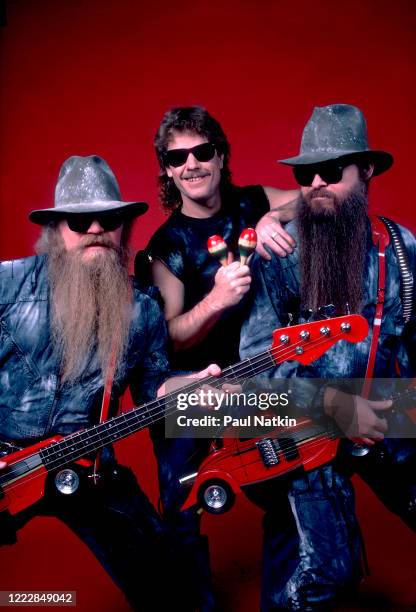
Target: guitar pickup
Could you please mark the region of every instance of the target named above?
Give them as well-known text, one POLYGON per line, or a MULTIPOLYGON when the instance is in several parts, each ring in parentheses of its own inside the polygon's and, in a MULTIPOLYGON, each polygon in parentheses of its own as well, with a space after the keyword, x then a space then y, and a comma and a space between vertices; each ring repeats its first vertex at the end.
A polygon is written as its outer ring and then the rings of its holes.
POLYGON ((293 439, 291 438, 276 438, 272 440, 272 442, 274 447, 276 451, 281 451, 287 461, 292 461, 300 457, 299 452, 293 439))
POLYGON ((280 462, 276 449, 273 443, 274 441, 269 438, 264 438, 255 443, 258 448, 263 462, 265 467, 272 467, 276 465, 280 462))

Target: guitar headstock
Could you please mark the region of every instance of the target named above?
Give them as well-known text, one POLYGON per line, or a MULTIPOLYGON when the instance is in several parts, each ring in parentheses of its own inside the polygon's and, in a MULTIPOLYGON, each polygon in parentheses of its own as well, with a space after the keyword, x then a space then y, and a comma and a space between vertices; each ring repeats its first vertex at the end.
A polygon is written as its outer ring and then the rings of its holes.
POLYGON ((369 329, 368 322, 362 315, 352 314, 293 326, 274 330, 273 335, 272 354, 276 364, 289 360, 295 360, 305 365, 310 363, 317 359, 336 343, 342 339, 356 344, 367 336, 369 329))

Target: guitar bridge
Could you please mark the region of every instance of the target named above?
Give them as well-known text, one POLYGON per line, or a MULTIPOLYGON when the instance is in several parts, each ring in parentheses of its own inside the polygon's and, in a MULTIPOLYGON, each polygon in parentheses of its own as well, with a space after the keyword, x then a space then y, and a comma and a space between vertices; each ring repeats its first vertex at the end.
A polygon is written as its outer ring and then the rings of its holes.
POLYGON ((300 457, 299 452, 293 439, 291 438, 280 438, 273 440, 276 449, 278 449, 282 452, 284 456, 287 461, 292 461, 300 457))
POLYGON ((272 467, 276 465, 280 462, 276 449, 275 445, 273 440, 269 438, 265 438, 258 441, 256 444, 258 448, 265 467, 272 467))
POLYGON ((280 460, 278 455, 278 451, 282 453, 286 461, 292 461, 300 457, 299 452, 293 439, 289 438, 264 438, 256 443, 265 467, 272 467, 279 464, 280 460))

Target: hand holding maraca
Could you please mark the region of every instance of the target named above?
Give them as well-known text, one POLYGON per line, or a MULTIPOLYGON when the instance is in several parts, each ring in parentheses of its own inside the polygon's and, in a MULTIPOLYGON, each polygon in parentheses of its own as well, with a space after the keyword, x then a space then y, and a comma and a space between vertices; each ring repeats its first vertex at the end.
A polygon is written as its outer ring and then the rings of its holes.
MULTIPOLYGON (((255 251, 257 244, 257 236, 256 231, 252 228, 245 228, 241 233, 238 242, 240 257, 240 261, 242 265, 246 264, 248 257, 255 251)), ((214 235, 208 238, 207 245, 209 253, 215 258, 219 260, 222 266, 225 266, 230 263, 228 256, 228 248, 226 243, 222 237, 218 235, 214 235)))
POLYGON ((253 240, 255 237, 255 231, 249 228, 248 230, 244 230, 240 240, 243 240, 242 244, 239 243, 240 255, 243 259, 243 262, 235 261, 230 261, 227 246, 222 237, 217 235, 211 236, 208 241, 208 249, 211 255, 218 259, 222 264, 215 276, 215 283, 213 289, 206 298, 211 308, 218 311, 222 311, 231 306, 237 305, 249 290, 251 281, 250 269, 245 263, 249 254, 255 249, 255 241, 253 246, 253 240))

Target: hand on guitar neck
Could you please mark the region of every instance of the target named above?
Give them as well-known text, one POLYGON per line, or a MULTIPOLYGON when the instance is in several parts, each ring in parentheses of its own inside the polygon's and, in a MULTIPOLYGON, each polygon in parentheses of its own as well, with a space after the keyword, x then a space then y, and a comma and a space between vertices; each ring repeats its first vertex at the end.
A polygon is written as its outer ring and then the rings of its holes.
MULTIPOLYGON (((190 374, 186 376, 178 376, 170 378, 162 384, 157 393, 158 398, 186 386, 190 381, 190 379, 197 380, 203 380, 212 377, 217 378, 221 376, 222 372, 221 368, 216 364, 211 364, 202 371, 190 374)), ((208 384, 202 384, 199 390, 193 391, 193 393, 199 393, 200 397, 200 408, 214 409, 217 407, 216 400, 216 394, 220 392, 217 387, 213 387, 208 384), (207 393, 211 390, 211 394, 207 393)), ((221 390, 227 392, 241 392, 242 388, 241 385, 234 385, 229 383, 225 383, 221 386, 221 390)))

